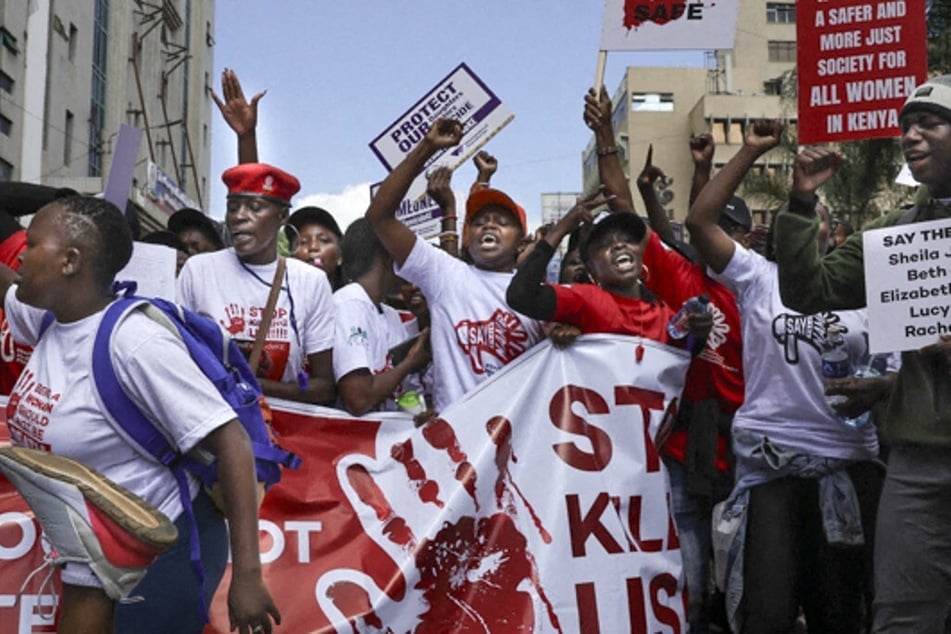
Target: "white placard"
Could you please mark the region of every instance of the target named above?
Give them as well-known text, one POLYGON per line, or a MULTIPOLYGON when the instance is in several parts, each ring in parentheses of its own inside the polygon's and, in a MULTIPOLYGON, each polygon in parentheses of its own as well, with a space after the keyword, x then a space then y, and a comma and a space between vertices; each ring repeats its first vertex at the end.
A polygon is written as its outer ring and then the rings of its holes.
MULTIPOLYGON (((464 135, 460 145, 440 151, 433 156, 426 167, 436 164, 446 165, 454 169, 473 155, 493 136, 513 119, 514 115, 503 105, 498 97, 463 62, 371 142, 370 148, 388 170, 392 170, 422 140, 432 123, 441 118, 454 118, 462 123, 464 135)), ((415 187, 410 190, 411 194, 419 195, 426 189, 415 187)))
POLYGON ((864 232, 863 237, 866 290, 869 324, 869 347, 872 354, 916 349, 936 342, 939 334, 951 334, 951 219, 907 224, 864 232))
POLYGON ((703 2, 679 0, 606 0, 600 50, 688 50, 733 49, 739 0, 710 0, 703 2))
POLYGON ((175 301, 175 277, 177 258, 177 253, 175 249, 163 245, 139 242, 133 242, 133 254, 129 263, 116 276, 116 281, 135 281, 137 285, 136 295, 147 297, 155 297, 175 301))

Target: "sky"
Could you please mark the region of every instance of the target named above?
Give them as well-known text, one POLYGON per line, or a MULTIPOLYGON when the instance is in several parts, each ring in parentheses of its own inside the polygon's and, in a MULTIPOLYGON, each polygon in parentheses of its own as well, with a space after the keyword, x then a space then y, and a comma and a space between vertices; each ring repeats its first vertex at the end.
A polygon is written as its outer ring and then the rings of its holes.
MULTIPOLYGON (((260 91, 268 91, 259 104, 258 136, 259 160, 283 168, 299 178, 303 187, 293 200, 294 208, 312 203, 332 211, 342 228, 364 212, 369 201, 369 184, 383 179, 387 172, 367 144, 460 63, 465 61, 516 117, 484 147, 500 162, 492 184, 508 193, 527 210, 531 228, 540 225, 540 193, 580 191, 581 185, 581 154, 591 134, 582 121, 583 96, 594 82, 603 8, 598 0, 364 0, 219 0, 215 5, 215 90, 220 93, 220 74, 226 67, 236 70, 248 98, 260 91)), ((236 140, 213 105, 210 215, 222 218, 226 193, 219 174, 237 162, 236 140)), ((608 58, 604 84, 612 95, 627 66, 696 66, 702 64, 703 52, 611 53, 608 58)), ((471 161, 457 169, 452 184, 457 193, 466 191, 476 175, 471 161)))

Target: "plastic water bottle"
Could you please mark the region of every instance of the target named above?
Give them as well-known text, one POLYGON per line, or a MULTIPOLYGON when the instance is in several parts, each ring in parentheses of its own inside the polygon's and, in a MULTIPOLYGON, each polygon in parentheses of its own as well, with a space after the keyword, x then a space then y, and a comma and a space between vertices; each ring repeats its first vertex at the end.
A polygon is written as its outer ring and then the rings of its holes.
POLYGON ((702 294, 690 298, 686 300, 678 312, 672 317, 667 326, 668 333, 670 337, 676 340, 682 339, 689 334, 688 318, 692 314, 699 314, 707 311, 709 307, 709 298, 707 294, 702 294))
MULTIPOLYGON (((841 379, 851 377, 862 378, 875 377, 881 374, 867 353, 863 356, 859 363, 853 367, 840 326, 831 323, 827 328, 826 338, 824 342, 821 358, 823 380, 841 379)), ((871 411, 866 411, 853 418, 848 417, 835 413, 834 405, 845 403, 848 399, 843 395, 828 395, 824 398, 840 423, 853 428, 861 427, 868 423, 871 411)))

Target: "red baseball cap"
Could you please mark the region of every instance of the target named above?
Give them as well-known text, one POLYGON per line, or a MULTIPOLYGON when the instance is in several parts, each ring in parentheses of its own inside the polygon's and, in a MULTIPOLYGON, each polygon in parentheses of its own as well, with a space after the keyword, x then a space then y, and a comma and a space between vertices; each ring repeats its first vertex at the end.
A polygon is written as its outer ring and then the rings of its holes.
POLYGON ((469 225, 475 215, 488 205, 496 205, 508 211, 517 219, 524 235, 528 233, 526 214, 523 208, 514 202, 510 197, 500 190, 488 188, 471 191, 466 203, 465 225, 469 225))
POLYGON ((222 180, 228 188, 228 196, 254 196, 266 198, 290 206, 290 201, 294 194, 300 190, 300 182, 296 177, 276 167, 261 163, 247 163, 238 165, 227 170, 222 174, 222 180))

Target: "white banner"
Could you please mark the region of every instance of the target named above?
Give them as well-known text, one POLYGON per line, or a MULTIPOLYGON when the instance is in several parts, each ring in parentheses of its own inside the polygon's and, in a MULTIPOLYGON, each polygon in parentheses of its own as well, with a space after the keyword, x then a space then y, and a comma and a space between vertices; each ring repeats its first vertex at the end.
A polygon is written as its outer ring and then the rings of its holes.
POLYGON ((656 447, 659 429, 673 420, 689 359, 685 353, 653 342, 642 342, 646 350, 641 363, 635 362, 636 339, 595 334, 565 352, 544 343, 519 358, 407 439, 385 434, 385 423, 377 440, 376 459, 352 454, 335 465, 338 477, 365 530, 390 561, 394 577, 379 585, 360 569, 333 569, 319 578, 316 594, 321 607, 338 626, 356 621, 361 632, 380 622, 393 631, 448 631, 623 632, 684 632, 685 624, 679 543, 670 509, 668 478, 656 447), (375 606, 355 621, 354 611, 340 604, 345 596, 356 606, 375 606))
POLYGON ((939 334, 951 334, 951 220, 944 220, 907 224, 864 232, 863 239, 866 291, 869 325, 869 349, 874 354, 916 349, 936 342, 939 334))
POLYGON ((642 50, 733 49, 737 17, 738 0, 710 0, 698 2, 683 0, 606 0, 600 50, 642 50))
MULTIPOLYGON (((304 459, 299 471, 287 471, 265 498, 260 513, 260 546, 264 578, 282 614, 281 632, 643 632, 672 634, 686 631, 680 546, 670 509, 668 478, 658 451, 665 430, 675 416, 689 359, 687 353, 649 341, 613 335, 588 335, 564 352, 544 343, 532 349, 418 430, 404 414, 382 414, 355 419, 337 410, 273 400, 273 429, 281 445, 304 459)), ((26 631, 33 624, 54 627, 34 609, 43 591, 40 576, 23 586, 24 580, 45 560, 40 532, 19 495, 0 477, 0 631, 26 631)), ((212 603, 209 632, 228 632, 228 571, 212 603)), ((0 424, 0 443, 5 441, 5 425, 0 424)))

